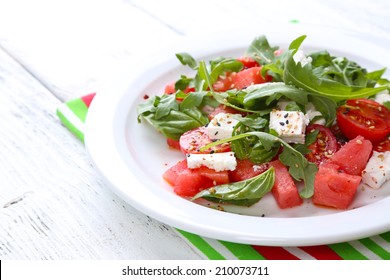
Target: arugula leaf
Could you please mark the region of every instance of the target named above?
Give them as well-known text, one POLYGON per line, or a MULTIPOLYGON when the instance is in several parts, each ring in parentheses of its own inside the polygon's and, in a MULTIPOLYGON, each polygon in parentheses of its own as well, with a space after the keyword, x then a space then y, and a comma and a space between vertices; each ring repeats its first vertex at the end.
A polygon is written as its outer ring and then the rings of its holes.
MULTIPOLYGON (((257 137, 253 136, 249 136, 243 141, 235 141, 231 142, 231 147, 234 152, 236 157, 240 159, 250 159, 254 163, 258 164, 271 161, 275 157, 279 150, 280 144, 274 145, 275 147, 271 149, 267 150, 258 139, 257 137)), ((250 115, 246 117, 235 117, 239 122, 235 127, 232 135, 237 135, 237 133, 245 133, 249 132, 256 131, 263 129, 267 126, 268 122, 267 120, 258 116, 254 115, 250 115)))
POLYGON ((194 79, 193 78, 189 78, 184 75, 181 75, 180 79, 175 82, 175 90, 184 90, 191 85, 194 81, 194 79))
POLYGON ((201 148, 202 151, 207 149, 226 142, 241 141, 245 141, 245 138, 252 136, 256 136, 262 144, 266 150, 271 150, 275 143, 280 143, 283 147, 283 152, 279 155, 279 159, 284 165, 288 167, 290 175, 296 180, 299 181, 303 180, 305 184, 304 188, 300 192, 300 196, 304 198, 309 198, 313 195, 314 191, 314 183, 315 175, 318 169, 315 164, 308 161, 302 154, 280 138, 264 132, 250 132, 241 134, 232 137, 214 142, 207 145, 201 148))
POLYGON ((294 52, 299 49, 302 43, 306 38, 308 36, 304 35, 301 35, 301 36, 295 39, 291 42, 289 46, 289 50, 293 50, 294 52))
POLYGON ((329 127, 333 124, 336 117, 336 112, 337 106, 336 102, 329 98, 323 96, 315 95, 309 95, 309 100, 321 114, 323 116, 326 121, 325 125, 329 127))
POLYGON ((175 94, 171 94, 173 95, 163 95, 159 100, 158 106, 156 107, 155 116, 156 119, 159 119, 169 114, 171 110, 178 110, 179 106, 176 100, 176 98, 175 94))
POLYGON ((227 72, 236 72, 240 71, 243 67, 242 63, 236 59, 219 57, 218 59, 210 61, 208 68, 204 61, 200 61, 199 64, 198 71, 195 78, 195 87, 197 91, 209 89, 213 93, 213 89, 212 85, 217 81, 219 77, 227 72))
MULTIPOLYGON (((182 134, 187 131, 206 124, 208 123, 208 119, 198 107, 190 106, 188 103, 180 104, 176 100, 176 94, 169 95, 157 96, 150 98, 144 103, 138 105, 138 122, 141 122, 141 117, 151 124, 154 128, 165 136, 172 139, 179 139, 182 134)), ((193 100, 198 100, 195 102, 202 102, 202 97, 205 96, 201 93, 191 93, 193 94, 185 96, 193 100)), ((185 94, 179 91, 177 95, 185 94)))
POLYGON ((193 107, 199 107, 202 103, 205 96, 208 95, 208 92, 202 91, 204 92, 191 92, 187 94, 186 93, 183 100, 180 104, 180 109, 189 109, 193 107))
POLYGON ((176 56, 182 64, 182 65, 186 65, 195 70, 198 66, 197 61, 189 54, 185 52, 181 53, 177 53, 176 56))
POLYGON ((274 184, 275 179, 275 175, 274 168, 272 167, 266 171, 250 179, 230 184, 226 184, 213 187, 202 191, 195 195, 192 199, 192 201, 201 198, 215 202, 220 203, 226 203, 244 206, 250 206, 256 203, 266 194, 271 191, 274 184))
POLYGON ((296 87, 304 89, 314 94, 330 98, 336 102, 349 99, 361 98, 365 98, 384 90, 387 86, 381 86, 373 88, 369 87, 364 87, 344 84, 334 80, 323 78, 319 78, 313 71, 311 63, 307 63, 303 68, 300 63, 296 63, 291 53, 290 56, 286 62, 283 79, 285 83, 295 85, 296 87))
POLYGON ((238 72, 243 69, 243 65, 242 62, 238 61, 237 59, 229 58, 224 58, 216 63, 215 64, 215 60, 210 62, 211 67, 211 71, 210 75, 213 82, 215 82, 218 78, 218 77, 226 72, 238 72))
POLYGON ((259 85, 253 86, 253 90, 249 90, 245 96, 243 102, 245 108, 251 108, 255 106, 261 104, 265 104, 262 106, 268 107, 270 103, 278 99, 282 96, 294 101, 299 104, 303 105, 308 102, 308 95, 309 93, 304 90, 297 88, 294 86, 283 84, 285 83, 277 82, 275 83, 264 83, 259 85))
POLYGON ((255 59, 260 65, 270 64, 274 62, 275 60, 275 51, 279 48, 277 47, 271 47, 267 39, 264 35, 263 35, 254 39, 246 51, 246 55, 248 55, 255 59))
POLYGON ((214 99, 221 104, 235 109, 239 111, 258 114, 261 116, 264 115, 269 114, 272 109, 271 108, 261 109, 252 109, 254 110, 243 108, 242 105, 244 97, 247 93, 247 92, 235 90, 228 90, 230 91, 222 92, 217 92, 219 93, 214 92, 213 95, 214 99))
POLYGON ((196 91, 200 91, 204 90, 208 88, 212 91, 213 91, 212 84, 213 86, 214 81, 210 75, 205 62, 204 61, 200 61, 199 64, 198 72, 195 79, 195 89, 196 91))

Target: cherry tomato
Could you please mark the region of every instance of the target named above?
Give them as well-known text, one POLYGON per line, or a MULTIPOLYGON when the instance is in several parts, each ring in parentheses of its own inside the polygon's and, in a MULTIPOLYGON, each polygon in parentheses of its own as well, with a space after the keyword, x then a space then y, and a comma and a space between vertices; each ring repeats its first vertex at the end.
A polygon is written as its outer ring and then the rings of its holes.
POLYGON ((374 143, 378 143, 386 139, 390 132, 390 111, 384 106, 372 100, 364 99, 354 99, 346 101, 345 105, 340 106, 337 111, 337 119, 338 125, 342 133, 349 139, 353 139, 360 135, 374 143))
POLYGON ((373 147, 374 150, 378 152, 383 152, 390 151, 390 138, 388 138, 380 142, 375 144, 373 147))
POLYGON ((200 148, 205 146, 210 143, 213 142, 208 135, 206 128, 202 126, 186 132, 181 136, 179 140, 180 146, 181 151, 186 154, 193 153, 198 153, 196 154, 202 153, 206 154, 216 152, 227 152, 231 150, 230 144, 226 143, 213 147, 204 151, 200 151, 200 148))
POLYGON ((311 151, 311 153, 307 154, 306 157, 309 161, 314 163, 318 165, 322 163, 331 157, 337 150, 338 146, 336 138, 330 129, 322 125, 318 124, 313 124, 308 126, 306 130, 306 134, 318 130, 319 131, 316 138, 315 142, 309 145, 308 147, 311 151))

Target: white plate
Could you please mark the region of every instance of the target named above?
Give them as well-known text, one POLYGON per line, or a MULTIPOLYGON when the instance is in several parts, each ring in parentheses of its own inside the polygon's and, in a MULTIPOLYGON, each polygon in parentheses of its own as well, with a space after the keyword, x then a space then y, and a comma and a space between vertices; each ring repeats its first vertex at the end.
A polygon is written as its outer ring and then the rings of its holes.
POLYGON ((379 69, 385 66, 390 66, 390 53, 387 48, 372 39, 368 40, 360 35, 318 28, 301 30, 295 26, 288 26, 278 30, 261 32, 261 28, 255 31, 234 31, 189 38, 185 38, 179 43, 133 65, 126 71, 108 88, 98 93, 88 113, 85 138, 87 149, 96 167, 118 195, 130 204, 144 213, 162 222, 180 229, 211 238, 249 244, 289 246, 325 244, 352 240, 384 232, 390 229, 390 186, 379 191, 360 191, 351 211, 336 211, 312 206, 309 202, 300 207, 284 211, 278 210, 271 196, 265 198, 258 204, 249 208, 231 207, 227 210, 238 213, 231 213, 216 210, 190 202, 174 194, 171 188, 161 178, 162 173, 170 166, 183 157, 181 153, 168 149, 164 138, 145 122, 137 124, 136 105, 144 101, 144 95, 161 94, 165 85, 169 82, 177 79, 181 73, 191 74, 187 67, 181 66, 174 53, 187 51, 197 59, 213 58, 220 55, 237 57, 242 54, 256 36, 265 34, 271 45, 281 46, 286 49, 291 41, 302 34, 309 35, 303 44, 304 50, 308 51, 328 49, 332 54, 343 55, 357 61, 370 70, 379 69))

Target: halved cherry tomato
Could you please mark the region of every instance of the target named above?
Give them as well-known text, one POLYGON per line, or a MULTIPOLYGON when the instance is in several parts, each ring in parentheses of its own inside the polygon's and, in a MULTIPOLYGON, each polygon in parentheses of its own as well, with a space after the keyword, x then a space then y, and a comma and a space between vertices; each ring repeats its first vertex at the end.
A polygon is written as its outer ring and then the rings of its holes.
POLYGON ((373 147, 374 150, 378 152, 383 152, 390 151, 390 138, 388 138, 380 142, 375 144, 373 147))
POLYGON ((390 110, 384 106, 372 100, 364 99, 353 99, 347 101, 344 105, 340 106, 337 111, 337 119, 338 125, 342 133, 349 139, 353 139, 359 135, 360 135, 374 143, 380 142, 386 139, 390 132, 390 110))
POLYGON ((308 146, 312 153, 307 154, 306 157, 309 161, 315 163, 317 166, 322 163, 329 159, 337 150, 338 146, 336 138, 330 129, 322 125, 318 124, 313 124, 308 126, 306 130, 306 134, 318 130, 319 131, 317 135, 316 141, 308 146))
POLYGON ((200 151, 200 148, 205 146, 210 143, 213 142, 208 135, 206 128, 202 126, 186 132, 181 136, 179 142, 181 151, 186 154, 193 153, 197 153, 197 154, 201 153, 206 154, 216 152, 227 152, 231 150, 230 143, 225 143, 206 150, 204 151, 200 151))

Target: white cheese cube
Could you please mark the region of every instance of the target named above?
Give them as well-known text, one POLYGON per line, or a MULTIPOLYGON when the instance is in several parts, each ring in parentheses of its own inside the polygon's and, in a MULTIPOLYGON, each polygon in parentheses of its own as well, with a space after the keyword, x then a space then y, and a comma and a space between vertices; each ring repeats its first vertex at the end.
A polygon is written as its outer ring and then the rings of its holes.
POLYGON ((317 110, 313 104, 309 102, 305 106, 306 113, 305 115, 306 117, 309 121, 310 123, 314 118, 318 118, 312 123, 316 124, 325 125, 326 123, 325 119, 322 116, 321 112, 317 111, 317 110))
POLYGON ((229 170, 234 171, 237 165, 237 162, 233 152, 227 152, 223 153, 203 154, 187 154, 187 164, 188 168, 193 169, 198 168, 202 166, 205 166, 216 171, 220 171, 229 170))
POLYGON ((298 50, 293 56, 294 61, 296 64, 301 63, 302 68, 303 67, 307 64, 312 62, 312 58, 310 57, 306 57, 306 56, 302 50, 298 50))
POLYGON ((208 135, 211 139, 215 140, 219 140, 228 138, 232 136, 232 131, 233 133, 234 128, 239 121, 238 122, 235 118, 234 120, 234 114, 223 113, 219 113, 213 118, 207 126, 206 125, 208 135))
POLYGON ((270 121, 269 128, 275 130, 280 138, 288 143, 299 143, 303 144, 305 141, 305 135, 306 125, 308 124, 308 120, 302 112, 298 111, 289 111, 273 110, 270 114, 270 121))
POLYGON ((390 151, 384 152, 378 152, 374 151, 365 168, 362 173, 362 183, 372 188, 377 189, 381 187, 384 183, 390 179, 390 151))
POLYGON ((390 93, 388 91, 384 91, 379 93, 375 96, 375 101, 383 105, 386 102, 390 102, 390 93))

